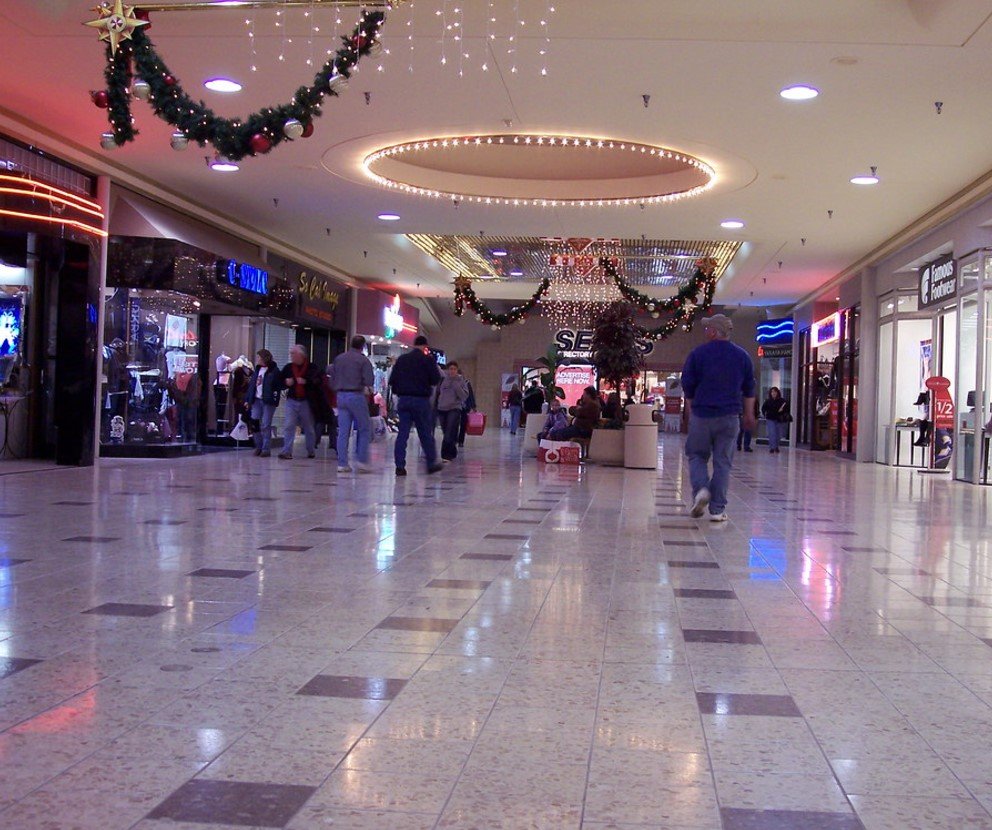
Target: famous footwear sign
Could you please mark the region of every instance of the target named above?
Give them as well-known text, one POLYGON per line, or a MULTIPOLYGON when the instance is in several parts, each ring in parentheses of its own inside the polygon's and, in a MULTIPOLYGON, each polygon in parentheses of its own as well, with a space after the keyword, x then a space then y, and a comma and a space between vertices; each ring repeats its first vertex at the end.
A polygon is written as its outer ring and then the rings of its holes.
POLYGON ((951 255, 946 255, 922 267, 919 271, 919 306, 923 308, 942 303, 954 299, 957 294, 957 269, 956 262, 951 255))

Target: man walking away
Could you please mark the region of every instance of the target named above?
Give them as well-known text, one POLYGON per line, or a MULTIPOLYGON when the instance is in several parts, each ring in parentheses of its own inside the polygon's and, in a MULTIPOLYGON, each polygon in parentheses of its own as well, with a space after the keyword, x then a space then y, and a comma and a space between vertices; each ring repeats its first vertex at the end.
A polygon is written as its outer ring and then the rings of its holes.
POLYGON ((328 373, 332 386, 336 393, 339 416, 337 443, 338 473, 350 473, 349 458, 350 437, 353 429, 357 432, 355 456, 359 473, 369 473, 369 449, 371 441, 372 427, 367 397, 374 383, 373 365, 363 352, 366 341, 363 336, 356 336, 351 339, 350 349, 336 357, 328 373))
POLYGON ((442 461, 446 463, 455 460, 458 454, 457 441, 464 407, 469 395, 467 383, 459 373, 457 363, 453 361, 447 365, 447 372, 438 388, 437 409, 443 437, 441 451, 442 461))
MULTIPOLYGON (((469 414, 477 410, 477 404, 471 382, 465 377, 465 381, 468 393, 468 397, 463 407, 460 422, 457 444, 459 448, 464 448, 469 414)), ((464 374, 459 368, 459 375, 464 378, 464 374)))
POLYGON ((753 432, 756 428, 755 407, 755 381, 752 360, 743 349, 728 340, 734 324, 724 314, 717 314, 703 320, 703 328, 708 341, 691 352, 683 369, 682 382, 690 415, 685 451, 688 460, 693 491, 692 517, 699 519, 709 507, 710 520, 714 522, 726 521, 727 494, 736 438, 740 429, 753 432), (713 464, 712 476, 708 468, 711 456, 713 464))
POLYGON ((414 349, 398 358, 390 374, 389 385, 393 392, 399 399, 397 407, 399 422, 394 451, 397 476, 406 476, 406 452, 411 428, 415 426, 427 461, 427 471, 432 474, 440 471, 444 466, 437 461, 437 451, 432 428, 433 417, 430 400, 434 389, 442 380, 435 358, 427 353, 428 339, 419 335, 414 342, 414 349))
POLYGON ((283 452, 278 455, 280 459, 289 460, 293 458, 292 451, 298 425, 304 434, 306 442, 307 458, 316 458, 315 407, 321 405, 323 401, 322 380, 320 372, 309 360, 307 351, 302 345, 294 345, 290 351, 290 362, 282 369, 282 379, 287 390, 285 431, 283 452))

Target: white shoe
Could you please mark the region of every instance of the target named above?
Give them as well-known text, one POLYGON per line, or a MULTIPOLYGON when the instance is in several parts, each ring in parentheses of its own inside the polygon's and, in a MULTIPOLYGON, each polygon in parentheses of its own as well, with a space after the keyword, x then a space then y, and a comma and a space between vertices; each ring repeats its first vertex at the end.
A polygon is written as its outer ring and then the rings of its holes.
POLYGON ((711 497, 710 491, 706 488, 702 488, 696 495, 689 515, 694 518, 699 518, 703 515, 710 501, 711 497))
POLYGON ((352 472, 352 468, 349 466, 339 466, 337 470, 338 474, 348 474, 352 472))
POLYGON ((726 512, 722 512, 718 514, 712 514, 708 517, 710 521, 716 523, 721 523, 730 520, 726 512))
POLYGON ((369 474, 373 472, 373 470, 371 466, 367 464, 358 464, 356 467, 357 472, 361 474, 369 474))

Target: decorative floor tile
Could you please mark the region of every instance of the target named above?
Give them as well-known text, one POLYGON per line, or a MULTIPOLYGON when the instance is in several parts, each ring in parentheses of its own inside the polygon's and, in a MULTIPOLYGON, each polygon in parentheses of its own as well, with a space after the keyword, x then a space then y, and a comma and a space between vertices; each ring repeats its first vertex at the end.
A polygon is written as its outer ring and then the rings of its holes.
POLYGON ((308 532, 343 534, 347 534, 355 532, 358 528, 330 527, 314 527, 308 532))
POLYGON ((313 546, 299 545, 268 544, 257 549, 259 550, 266 551, 293 552, 305 552, 311 550, 313 546))
POLYGON ((242 579, 247 577, 257 572, 252 570, 227 569, 207 568, 201 568, 187 574, 188 576, 212 578, 242 579))
POLYGON ((686 569, 720 569, 721 566, 718 563, 710 561, 689 561, 669 560, 667 564, 669 568, 686 569))
POLYGON ((449 633, 456 627, 459 621, 454 619, 407 617, 391 616, 379 623, 375 628, 383 630, 408 631, 442 633, 449 633))
POLYGON ((9 568, 32 561, 29 559, 25 559, 4 557, 0 557, 0 568, 9 568))
POLYGON ((992 606, 985 602, 965 597, 946 597, 920 596, 919 599, 928 605, 936 607, 957 608, 992 608, 992 606))
POLYGON ((842 546, 842 550, 846 552, 863 553, 888 552, 887 549, 880 547, 874 547, 866 546, 862 547, 842 546))
POLYGON ((491 581, 477 580, 453 579, 435 579, 427 584, 427 588, 476 590, 481 591, 486 589, 491 585, 491 581))
POLYGON ((61 540, 65 542, 105 543, 120 541, 120 537, 96 536, 75 536, 61 540))
POLYGON ((712 715, 772 716, 777 717, 803 717, 791 696, 756 694, 735 694, 696 692, 700 713, 712 715))
POLYGON ((531 537, 526 535, 490 533, 485 535, 484 539, 499 540, 526 541, 531 537))
POLYGON ((461 554, 461 559, 466 560, 489 561, 499 561, 504 562, 513 560, 516 556, 508 554, 472 553, 461 554))
POLYGON ((56 501, 52 503, 53 505, 64 506, 89 506, 94 504, 94 502, 90 501, 64 500, 56 501))
POLYGON ((392 700, 407 684, 408 680, 371 677, 363 677, 328 675, 317 675, 297 691, 298 695, 369 700, 392 700))
POLYGON ((188 822, 208 824, 226 824, 255 827, 284 828, 317 789, 311 786, 254 783, 197 779, 187 782, 147 815, 149 819, 170 819, 176 822, 188 822))
POLYGON ((1 680, 25 669, 43 662, 43 661, 36 659, 23 658, 0 656, 0 680, 1 680))
POLYGON ((873 569, 878 573, 883 575, 898 576, 928 576, 932 575, 929 571, 918 569, 902 567, 883 567, 873 569))
POLYGON ((172 610, 172 606, 165 606, 145 604, 115 603, 105 603, 82 612, 84 614, 127 617, 151 617, 172 610))
POLYGON ((735 600, 737 596, 734 591, 730 590, 705 589, 675 588, 674 593, 676 597, 681 598, 725 600, 735 600))
POLYGON ((707 542, 690 540, 674 540, 666 539, 663 544, 668 547, 702 547, 704 548, 709 546, 707 542))
POLYGON ((159 519, 152 519, 144 521, 144 524, 150 525, 173 526, 180 526, 187 523, 183 520, 159 519))
POLYGON ((721 808, 724 830, 865 830, 864 826, 854 814, 773 810, 753 810, 730 808, 721 808))
POLYGON ((687 643, 701 643, 747 645, 762 645, 762 640, 754 631, 729 630, 715 630, 683 629, 683 637, 687 643))

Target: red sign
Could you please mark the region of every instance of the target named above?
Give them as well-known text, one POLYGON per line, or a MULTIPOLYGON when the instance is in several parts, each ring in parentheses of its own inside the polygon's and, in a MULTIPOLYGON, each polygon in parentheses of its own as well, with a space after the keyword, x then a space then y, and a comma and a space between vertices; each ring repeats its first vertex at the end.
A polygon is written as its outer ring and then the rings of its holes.
POLYGON ((586 387, 596 386, 596 369, 591 366, 560 366, 556 372, 556 384, 566 393, 562 404, 566 407, 576 405, 586 387))
POLYGON ((683 402, 682 397, 670 397, 664 397, 664 414, 669 415, 681 415, 683 402))
POLYGON ((954 405, 949 390, 952 383, 947 378, 936 376, 927 379, 925 385, 933 394, 933 400, 931 417, 934 425, 934 429, 941 429, 954 430, 954 405))

